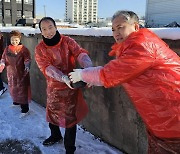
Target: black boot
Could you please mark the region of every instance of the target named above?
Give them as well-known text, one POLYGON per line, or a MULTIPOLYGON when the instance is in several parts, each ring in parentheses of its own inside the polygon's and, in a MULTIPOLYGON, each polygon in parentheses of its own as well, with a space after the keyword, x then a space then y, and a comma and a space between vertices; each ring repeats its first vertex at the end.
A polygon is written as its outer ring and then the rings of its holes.
POLYGON ((28 103, 26 104, 21 104, 21 113, 27 113, 29 110, 29 104, 28 103))
POLYGON ((19 103, 13 102, 13 105, 21 105, 19 103))
POLYGON ((50 137, 43 141, 43 145, 46 146, 50 146, 54 144, 59 142, 60 144, 63 140, 62 136, 61 138, 58 138, 51 136, 50 137))
POLYGON ((59 142, 59 143, 63 141, 63 139, 60 131, 59 126, 54 125, 50 123, 49 122, 49 127, 51 131, 51 136, 45 140, 44 139, 43 145, 45 146, 49 146, 59 142))

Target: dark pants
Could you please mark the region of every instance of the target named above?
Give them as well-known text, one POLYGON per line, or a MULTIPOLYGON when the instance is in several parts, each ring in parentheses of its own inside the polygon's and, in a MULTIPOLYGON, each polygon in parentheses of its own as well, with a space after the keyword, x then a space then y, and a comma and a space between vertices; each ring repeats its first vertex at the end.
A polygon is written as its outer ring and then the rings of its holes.
POLYGON ((2 90, 4 88, 3 83, 1 77, 1 72, 0 75, 0 90, 2 90))
POLYGON ((24 113, 28 112, 29 110, 29 104, 21 104, 21 112, 24 113))
MULTIPOLYGON (((75 145, 76 133, 77 126, 76 125, 70 128, 66 128, 65 130, 64 141, 64 145, 66 150, 66 154, 74 154, 74 152, 76 149, 75 145)), ((59 126, 54 125, 50 123, 49 122, 49 127, 51 131, 51 136, 52 136, 56 138, 61 138, 62 136, 60 131, 59 126)))

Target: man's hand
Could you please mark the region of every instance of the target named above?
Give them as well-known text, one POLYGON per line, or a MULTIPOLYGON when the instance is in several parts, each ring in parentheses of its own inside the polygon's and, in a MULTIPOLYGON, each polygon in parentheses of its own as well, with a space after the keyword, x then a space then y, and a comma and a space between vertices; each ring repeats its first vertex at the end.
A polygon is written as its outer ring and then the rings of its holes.
POLYGON ((82 81, 82 79, 81 75, 82 69, 73 69, 74 72, 71 72, 68 74, 70 79, 73 83, 75 83, 79 81, 82 81))
POLYGON ((6 64, 2 63, 0 65, 0 74, 2 72, 5 67, 5 65, 6 64))
POLYGON ((72 88, 70 84, 71 82, 67 75, 63 75, 62 78, 62 80, 65 84, 66 82, 66 85, 71 89, 75 89, 73 88, 72 88))

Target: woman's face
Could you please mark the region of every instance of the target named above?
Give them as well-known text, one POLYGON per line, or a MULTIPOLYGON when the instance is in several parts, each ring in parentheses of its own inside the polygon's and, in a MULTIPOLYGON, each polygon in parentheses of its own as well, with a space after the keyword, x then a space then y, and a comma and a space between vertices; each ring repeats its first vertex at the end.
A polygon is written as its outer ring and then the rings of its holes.
POLYGON ((12 45, 14 46, 18 46, 20 42, 20 38, 16 36, 12 36, 10 40, 12 45))
POLYGON ((41 33, 45 38, 50 39, 54 37, 56 33, 57 29, 55 25, 54 25, 52 21, 48 20, 43 20, 45 21, 42 21, 40 26, 41 28, 41 33))

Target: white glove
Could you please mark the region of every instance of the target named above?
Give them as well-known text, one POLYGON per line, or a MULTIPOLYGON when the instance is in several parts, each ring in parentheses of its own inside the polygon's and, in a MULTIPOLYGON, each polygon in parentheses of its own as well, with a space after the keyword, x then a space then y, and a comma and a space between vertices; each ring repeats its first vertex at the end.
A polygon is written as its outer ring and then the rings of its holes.
POLYGON ((30 68, 29 67, 25 67, 24 71, 29 72, 30 68))
POLYGON ((82 69, 73 69, 74 72, 71 72, 67 75, 71 76, 69 77, 72 82, 75 83, 79 81, 82 81, 82 75, 81 77, 82 69))
POLYGON ((90 88, 94 85, 93 84, 87 83, 87 87, 90 88))
POLYGON ((66 85, 71 89, 75 89, 73 88, 72 88, 70 84, 71 82, 67 75, 63 75, 62 78, 62 80, 65 84, 66 82, 66 85))
POLYGON ((0 63, 0 74, 2 72, 5 67, 5 64, 4 63, 0 63))

